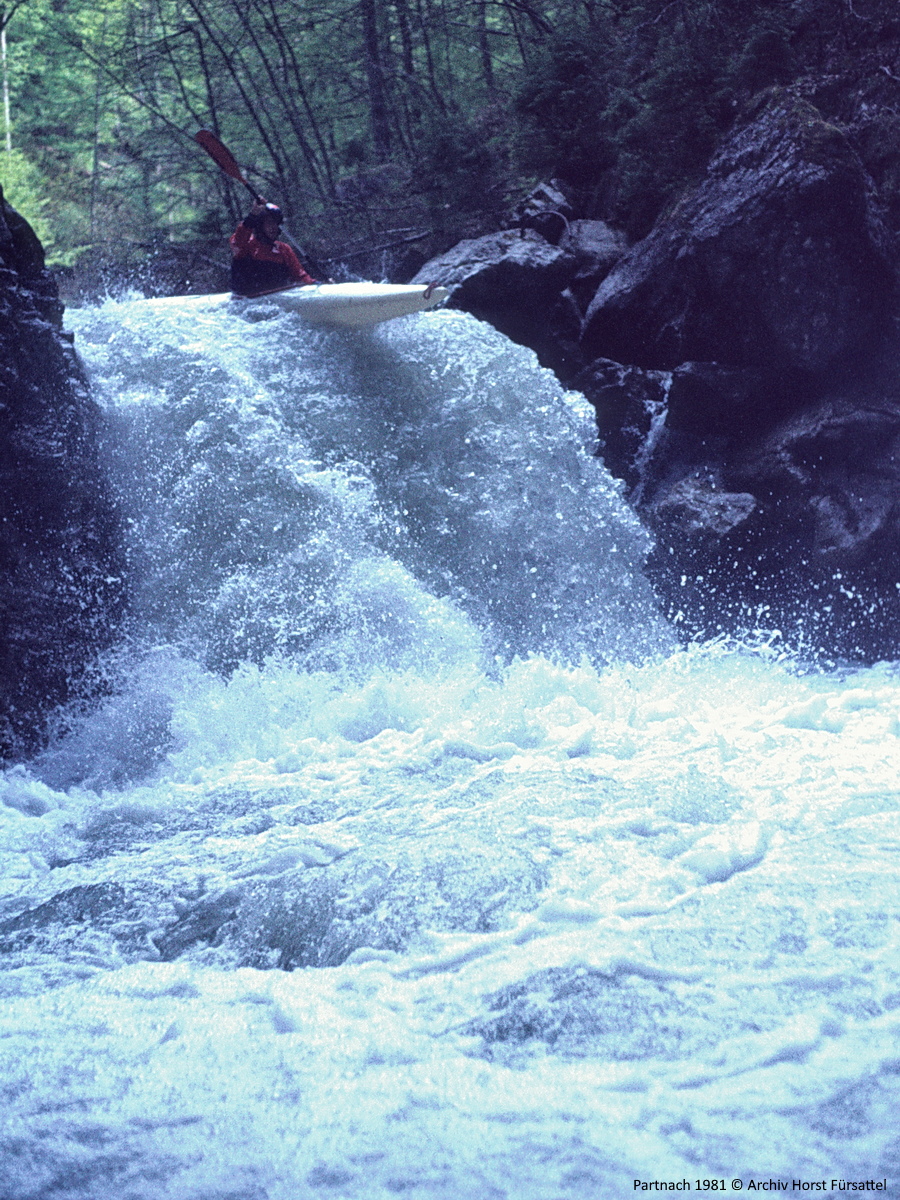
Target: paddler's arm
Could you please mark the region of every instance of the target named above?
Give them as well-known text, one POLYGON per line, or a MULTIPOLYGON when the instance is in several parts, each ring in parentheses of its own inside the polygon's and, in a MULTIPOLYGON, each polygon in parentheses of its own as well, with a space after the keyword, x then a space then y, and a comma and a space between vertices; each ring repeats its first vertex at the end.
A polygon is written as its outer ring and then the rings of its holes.
POLYGON ((317 284, 319 281, 311 277, 305 270, 293 250, 287 243, 279 242, 278 245, 285 262, 289 269, 293 278, 298 284, 305 285, 317 284))

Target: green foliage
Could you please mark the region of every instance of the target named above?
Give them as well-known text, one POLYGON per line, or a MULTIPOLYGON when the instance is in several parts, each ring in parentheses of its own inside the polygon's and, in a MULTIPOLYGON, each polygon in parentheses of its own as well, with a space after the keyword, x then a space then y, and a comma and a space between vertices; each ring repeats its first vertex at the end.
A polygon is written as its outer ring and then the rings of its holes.
MULTIPOLYGON (((661 210, 701 174, 720 137, 752 94, 774 84, 789 84, 809 67, 803 56, 822 51, 803 40, 809 5, 803 0, 766 0, 749 6, 741 0, 626 0, 599 8, 590 27, 564 40, 549 42, 517 95, 516 110, 525 127, 520 142, 528 159, 541 173, 556 175, 574 188, 582 206, 621 224, 635 237, 646 233, 661 210)), ((830 45, 846 40, 845 6, 838 0, 826 0, 816 8, 822 28, 833 26, 830 45)))
POLYGON ((788 41, 783 31, 763 27, 752 32, 738 54, 733 57, 728 74, 728 83, 735 91, 753 94, 771 85, 790 83, 796 72, 796 61, 788 41))
POLYGON ((53 252, 53 228, 48 218, 49 200, 44 189, 44 182, 39 171, 20 150, 0 150, 0 184, 6 199, 30 224, 48 252, 53 252))
POLYGON ((431 209, 432 220, 450 226, 455 215, 477 213, 498 215, 509 201, 505 188, 508 167, 503 140, 459 115, 435 114, 428 123, 419 139, 417 159, 411 178, 412 186, 425 198, 431 209))
MULTIPOLYGON (((431 231, 423 246, 438 251, 451 239, 491 228, 514 194, 543 178, 558 177, 570 188, 582 214, 611 218, 639 236, 703 169, 719 138, 754 92, 776 83, 785 84, 896 34, 895 0, 622 0, 380 0, 27 0, 16 9, 7 28, 14 151, 0 166, 7 192, 40 231, 53 262, 73 262, 81 253, 114 255, 117 249, 226 234, 246 208, 247 193, 220 173, 192 141, 196 128, 209 126, 231 147, 254 186, 282 204, 294 229, 322 255, 356 254, 362 246, 390 245, 431 231)), ((879 150, 878 171, 893 179, 893 158, 879 150)))
POLYGON ((550 45, 537 69, 518 94, 516 108, 526 125, 519 141, 524 155, 538 172, 548 172, 576 186, 585 187, 596 183, 613 161, 613 152, 600 115, 605 111, 608 95, 607 76, 589 44, 567 39, 550 45))
POLYGON ((614 136, 618 154, 618 186, 614 212, 635 236, 647 231, 661 206, 700 174, 714 148, 717 136, 726 123, 719 110, 717 68, 721 69, 714 47, 694 44, 686 38, 666 40, 659 45, 647 78, 641 83, 636 111, 629 119, 619 123, 614 136))

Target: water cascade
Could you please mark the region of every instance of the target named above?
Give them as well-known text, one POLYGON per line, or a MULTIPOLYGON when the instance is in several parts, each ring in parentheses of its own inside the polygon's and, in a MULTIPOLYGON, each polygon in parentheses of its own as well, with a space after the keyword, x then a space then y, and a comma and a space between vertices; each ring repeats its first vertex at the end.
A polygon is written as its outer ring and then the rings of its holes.
POLYGON ((130 615, 125 637, 107 662, 104 700, 65 715, 57 741, 35 761, 0 775, 0 1197, 4 1200, 262 1200, 503 1197, 532 1200, 635 1195, 635 1181, 751 1181, 900 1180, 900 1058, 900 677, 891 663, 846 672, 803 669, 779 648, 778 636, 679 649, 640 571, 647 538, 592 450, 592 413, 519 347, 462 313, 428 313, 360 334, 313 332, 263 299, 221 312, 201 303, 129 300, 69 314, 107 416, 108 466, 129 531, 130 615))

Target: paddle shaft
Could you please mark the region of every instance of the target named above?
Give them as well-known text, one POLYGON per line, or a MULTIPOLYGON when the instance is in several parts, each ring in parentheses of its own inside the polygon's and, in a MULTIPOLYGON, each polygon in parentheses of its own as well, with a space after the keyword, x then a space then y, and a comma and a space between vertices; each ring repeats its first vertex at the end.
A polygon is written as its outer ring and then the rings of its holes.
POLYGON ((202 129, 195 134, 195 140, 228 176, 240 182, 248 191, 256 202, 263 203, 264 199, 246 179, 240 169, 234 157, 228 149, 211 130, 202 129))

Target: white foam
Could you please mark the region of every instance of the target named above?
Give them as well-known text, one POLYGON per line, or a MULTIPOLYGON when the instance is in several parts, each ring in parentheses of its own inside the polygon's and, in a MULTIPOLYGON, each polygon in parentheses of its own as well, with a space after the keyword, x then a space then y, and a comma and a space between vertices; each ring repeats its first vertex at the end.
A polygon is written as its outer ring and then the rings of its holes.
MULTIPOLYGON (((900 938, 900 680, 894 667, 805 675, 773 652, 714 646, 625 658, 612 652, 644 610, 628 591, 641 543, 609 482, 579 484, 592 460, 569 461, 573 423, 557 391, 527 356, 460 315, 354 343, 293 329, 288 319, 195 329, 132 303, 82 318, 96 370, 123 376, 116 417, 151 458, 154 483, 132 497, 145 643, 124 686, 63 746, 2 778, 3 877, 0 1069, 3 1089, 2 1177, 9 1196, 184 1198, 459 1196, 574 1197, 632 1195, 634 1178, 853 1179, 896 1177, 900 938), (549 536, 510 507, 523 479, 558 462, 554 479, 586 521, 604 496, 606 532, 633 557, 623 572, 574 553, 581 539, 549 536), (578 596, 589 566, 597 571, 592 600, 614 631, 593 663, 542 644, 540 624, 569 569, 578 596), (524 616, 492 610, 481 559, 462 552, 525 531, 514 579, 540 543, 546 592, 524 616), (479 481, 458 492, 472 430, 483 455, 490 440, 507 512, 493 532, 479 524, 479 481), (460 505, 468 532, 452 552, 433 553, 431 541, 460 505), (223 674, 215 655, 243 639, 252 652, 223 674), (491 652, 516 629, 536 634, 499 661, 491 652), (169 561, 166 538, 183 554, 188 526, 204 552, 169 561), (478 413, 495 395, 502 417, 489 437, 478 413), (292 378, 305 375, 292 409, 274 377, 292 378), (424 436, 431 404, 444 413, 433 438, 424 436), (432 489, 425 509, 410 509, 403 496, 432 489), (551 410, 532 420, 525 410, 533 397, 551 410), (136 400, 140 373, 153 396, 136 400)), ((592 612, 569 643, 577 648, 596 625, 592 612)), ((651 608, 644 645, 658 636, 651 608)))

